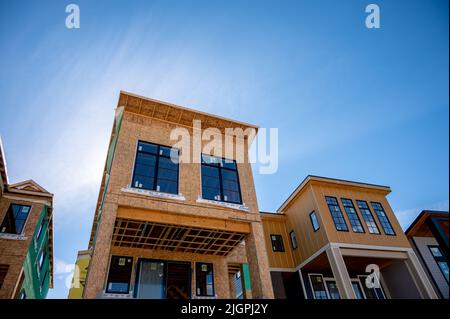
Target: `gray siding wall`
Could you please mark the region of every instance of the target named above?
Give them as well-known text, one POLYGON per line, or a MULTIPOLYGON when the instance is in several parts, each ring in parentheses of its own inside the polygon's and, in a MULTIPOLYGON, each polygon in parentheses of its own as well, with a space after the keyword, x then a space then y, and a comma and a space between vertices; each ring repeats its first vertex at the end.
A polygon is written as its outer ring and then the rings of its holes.
POLYGON ((429 278, 438 293, 440 292, 444 298, 449 299, 449 286, 446 280, 437 264, 428 247, 430 245, 438 245, 438 244, 434 237, 413 237, 412 239, 414 243, 413 247, 416 252, 420 257, 420 260, 429 271, 428 273, 434 278, 429 278))

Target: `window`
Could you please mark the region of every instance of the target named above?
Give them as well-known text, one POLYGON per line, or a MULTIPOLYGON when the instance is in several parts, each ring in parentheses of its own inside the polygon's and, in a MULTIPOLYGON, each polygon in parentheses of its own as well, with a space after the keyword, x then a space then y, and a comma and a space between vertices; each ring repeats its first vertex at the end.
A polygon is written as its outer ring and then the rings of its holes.
POLYGON ((320 227, 318 219, 316 214, 314 210, 313 212, 310 213, 310 218, 313 228, 314 232, 316 232, 320 227))
POLYGON ((40 287, 41 291, 43 290, 46 283, 46 282, 48 275, 48 268, 45 273, 41 282, 40 287))
POLYGON ((337 286, 336 281, 332 280, 326 280, 325 282, 331 300, 332 299, 340 299, 340 296, 339 291, 337 286))
POLYGON ((40 237, 41 237, 42 231, 44 227, 46 224, 46 217, 44 217, 41 222, 37 233, 35 239, 36 237, 36 241, 39 241, 40 237))
POLYGON ((285 251, 283 241, 283 239, 281 235, 276 235, 272 234, 271 236, 270 234, 272 244, 272 248, 274 252, 283 252, 285 251))
POLYGON ((201 159, 202 192, 202 197, 206 199, 227 202, 240 204, 242 203, 241 199, 240 186, 236 162, 233 160, 224 159, 208 155, 202 154, 201 159))
POLYGON ((106 292, 109 293, 118 293, 129 294, 129 286, 131 277, 132 267, 133 262, 131 257, 117 256, 112 256, 110 266, 107 283, 106 292))
POLYGON ((344 209, 347 214, 349 220, 352 227, 353 232, 358 233, 364 233, 364 230, 358 215, 353 204, 352 200, 343 198, 341 198, 341 201, 344 207, 344 209))
POLYGON ((0 229, 0 233, 18 234, 17 235, 21 234, 25 223, 30 212, 31 206, 22 205, 16 204, 11 204, 1 225, 0 229))
POLYGON ((363 287, 364 292, 367 299, 386 299, 384 292, 381 286, 377 288, 368 288, 366 283, 367 277, 368 276, 358 276, 362 287, 363 287))
POLYGON ((369 233, 374 234, 380 234, 380 232, 376 223, 368 206, 366 202, 361 200, 357 200, 357 204, 363 218, 367 226, 369 233))
POLYGON ((447 261, 442 252, 439 246, 428 246, 432 255, 441 271, 447 282, 449 282, 449 269, 447 261))
POLYGON ((309 275, 312 288, 314 295, 314 299, 328 299, 327 293, 326 290, 323 279, 324 278, 320 275, 309 275))
POLYGON ((395 233, 391 224, 381 204, 377 202, 371 202, 372 207, 376 214, 386 235, 390 235, 395 236, 395 233))
POLYGON ((356 280, 352 279, 352 286, 355 293, 356 299, 364 299, 364 297, 361 286, 358 280, 356 280))
POLYGON ((204 263, 196 262, 196 292, 197 296, 214 296, 214 281, 213 268, 213 264, 209 263, 204 263))
POLYGON ((337 230, 340 231, 348 231, 348 228, 343 215, 340 209, 337 199, 334 197, 330 197, 326 196, 325 198, 331 214, 337 230))
POLYGON ((295 232, 292 230, 290 233, 290 237, 293 250, 294 248, 295 250, 298 246, 297 240, 296 237, 295 232))
POLYGON ((44 250, 41 252, 39 260, 39 271, 41 271, 43 267, 45 259, 47 253, 45 247, 44 250))
POLYGON ((21 299, 26 299, 26 292, 23 288, 20 293, 18 298, 21 299))
POLYGON ((178 162, 179 151, 177 149, 159 145, 139 141, 138 145, 132 183, 132 187, 174 194, 178 194, 178 171, 179 167, 178 162))

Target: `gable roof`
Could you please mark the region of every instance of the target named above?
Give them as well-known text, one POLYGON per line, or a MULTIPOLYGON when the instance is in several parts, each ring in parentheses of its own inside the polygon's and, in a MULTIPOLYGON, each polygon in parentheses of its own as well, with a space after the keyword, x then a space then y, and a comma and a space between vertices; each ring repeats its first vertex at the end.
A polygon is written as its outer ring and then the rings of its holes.
POLYGON ((410 225, 405 232, 406 235, 411 237, 419 234, 423 235, 426 230, 425 231, 423 227, 428 228, 428 226, 426 226, 426 221, 431 217, 436 217, 445 218, 448 220, 449 216, 449 212, 447 211, 439 211, 427 210, 423 210, 415 219, 410 225))
POLYGON ((50 197, 53 197, 53 195, 37 183, 31 179, 17 183, 8 185, 8 191, 11 192, 27 194, 34 195, 50 197))

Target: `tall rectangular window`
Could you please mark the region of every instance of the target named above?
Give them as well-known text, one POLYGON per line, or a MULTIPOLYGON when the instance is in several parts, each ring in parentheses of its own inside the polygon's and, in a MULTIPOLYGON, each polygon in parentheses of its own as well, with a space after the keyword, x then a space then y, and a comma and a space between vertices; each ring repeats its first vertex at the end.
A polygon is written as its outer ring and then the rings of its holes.
POLYGON ((339 206, 337 199, 333 197, 326 196, 325 198, 334 222, 335 226, 338 231, 348 231, 348 228, 343 215, 339 206))
POLYGON ((31 206, 15 204, 11 204, 2 223, 0 227, 0 233, 18 234, 18 235, 22 233, 22 231, 31 209, 31 206))
POLYGON ((131 257, 119 256, 112 256, 109 271, 106 288, 106 293, 121 293, 125 294, 129 293, 129 288, 132 270, 133 261, 131 257))
POLYGON ((42 270, 44 263, 47 253, 46 249, 44 248, 41 253, 39 259, 39 271, 43 271, 42 270))
POLYGON ((352 227, 353 232, 358 233, 364 233, 364 230, 358 215, 353 204, 352 200, 344 198, 341 198, 341 201, 344 207, 344 209, 347 214, 349 220, 352 227))
POLYGON ((320 224, 319 223, 318 218, 315 211, 311 212, 309 216, 310 216, 311 223, 314 231, 315 232, 320 228, 320 224))
POLYGON ((395 235, 395 231, 394 231, 392 226, 381 204, 377 202, 371 202, 372 207, 376 214, 386 235, 395 235))
POLYGON ((274 252, 283 252, 285 251, 284 246, 283 239, 281 235, 272 234, 270 235, 272 246, 272 248, 274 252))
POLYGON ((214 283, 213 264, 209 263, 204 263, 196 262, 196 296, 215 296, 214 289, 214 283))
POLYGON ((178 181, 179 159, 179 153, 178 149, 168 147, 160 145, 139 141, 136 157, 132 183, 132 187, 174 194, 178 194, 178 181))
POLYGON ((430 251, 438 266, 447 282, 449 282, 449 269, 447 261, 442 252, 439 246, 428 246, 430 251))
POLYGON ((363 218, 367 226, 369 233, 374 234, 380 234, 378 227, 366 202, 361 200, 357 200, 357 204, 363 218))
POLYGON ((295 250, 298 246, 297 240, 296 237, 294 230, 293 229, 290 233, 290 237, 293 250, 294 248, 295 250))
POLYGON ((235 161, 202 154, 201 157, 202 192, 202 197, 205 199, 242 204, 241 196, 239 178, 237 170, 237 166, 235 161))
POLYGON ((314 299, 328 299, 328 297, 323 278, 321 275, 314 275, 310 274, 309 276, 312 288, 314 295, 314 299))

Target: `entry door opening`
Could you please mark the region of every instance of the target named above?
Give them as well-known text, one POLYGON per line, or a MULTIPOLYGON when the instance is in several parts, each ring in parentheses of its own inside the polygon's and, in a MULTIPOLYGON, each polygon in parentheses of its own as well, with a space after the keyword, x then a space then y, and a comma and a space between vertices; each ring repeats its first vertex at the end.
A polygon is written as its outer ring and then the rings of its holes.
POLYGON ((178 262, 154 260, 140 260, 137 275, 135 293, 135 298, 146 299, 189 299, 191 294, 191 270, 190 263, 184 262, 178 262))

